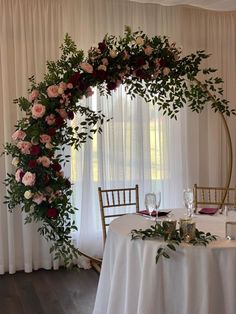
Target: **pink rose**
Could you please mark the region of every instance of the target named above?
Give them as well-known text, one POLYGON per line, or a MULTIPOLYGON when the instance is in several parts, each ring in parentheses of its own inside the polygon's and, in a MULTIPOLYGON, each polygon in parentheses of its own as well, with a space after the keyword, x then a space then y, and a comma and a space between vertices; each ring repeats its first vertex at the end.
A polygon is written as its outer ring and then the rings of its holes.
POLYGON ((30 150, 32 146, 33 145, 29 142, 25 141, 21 141, 19 142, 18 142, 17 146, 21 151, 22 154, 30 154, 30 150))
POLYGON ((51 141, 51 136, 50 136, 46 134, 42 134, 41 136, 40 134, 40 142, 45 144, 46 143, 50 143, 51 141))
POLYGON ((60 82, 59 84, 59 88, 63 89, 64 90, 68 89, 67 88, 67 84, 64 82, 60 82))
POLYGON ((12 138, 12 139, 16 141, 17 140, 24 140, 24 139, 26 135, 27 134, 23 131, 21 130, 17 130, 13 133, 12 138))
POLYGON ((37 103, 35 104, 34 104, 31 110, 33 118, 37 119, 43 117, 45 113, 46 109, 44 105, 37 103))
POLYGON ((65 119, 67 118, 67 111, 66 113, 65 109, 56 109, 56 110, 64 120, 65 119))
POLYGON ((89 97, 93 95, 94 93, 91 87, 88 87, 86 91, 86 97, 89 97))
POLYGON ((102 64, 106 66, 109 64, 107 63, 109 63, 107 58, 103 58, 102 60, 102 64))
POLYGON ((47 94, 49 98, 54 98, 59 96, 58 90, 58 86, 56 85, 52 85, 48 87, 47 90, 47 94))
POLYGON ((16 181, 19 182, 21 181, 22 177, 24 174, 23 169, 20 168, 16 170, 15 177, 16 181))
POLYGON ((68 89, 72 89, 73 88, 73 84, 72 83, 68 83, 67 86, 68 89))
POLYGON ((150 46, 148 46, 144 48, 144 53, 148 56, 152 54, 153 50, 154 49, 150 46))
POLYGON ((37 162, 42 164, 44 167, 48 168, 49 167, 51 162, 49 158, 45 156, 41 156, 43 157, 39 157, 37 160, 37 162))
POLYGON ((93 71, 93 66, 91 64, 84 62, 83 62, 79 64, 82 70, 83 70, 88 73, 92 73, 93 71))
POLYGON ((37 204, 39 205, 40 204, 47 199, 46 198, 44 195, 37 193, 36 193, 33 198, 33 201, 37 204))
POLYGON ((29 101, 31 101, 31 102, 38 98, 39 94, 39 91, 35 89, 36 90, 33 90, 29 96, 29 101))
POLYGON ((28 171, 24 174, 24 175, 22 179, 22 183, 26 186, 33 186, 35 183, 36 176, 35 174, 28 171))
POLYGON ((51 115, 46 116, 45 121, 46 121, 48 125, 53 125, 55 122, 55 115, 53 114, 49 114, 51 115))

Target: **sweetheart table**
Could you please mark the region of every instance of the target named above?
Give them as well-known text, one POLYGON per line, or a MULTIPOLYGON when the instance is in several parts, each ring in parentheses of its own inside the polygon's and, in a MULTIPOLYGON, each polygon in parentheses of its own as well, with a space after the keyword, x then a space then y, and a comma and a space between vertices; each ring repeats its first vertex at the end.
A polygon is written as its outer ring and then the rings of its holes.
MULTIPOLYGON (((219 236, 218 240, 211 243, 206 247, 199 246, 195 247, 188 244, 182 244, 178 247, 176 252, 170 251, 170 259, 161 257, 156 265, 155 260, 156 252, 163 242, 155 240, 131 240, 130 233, 131 229, 146 229, 154 222, 140 215, 130 214, 113 220, 110 226, 105 246, 102 266, 93 314, 236 314, 236 241, 225 240, 225 223, 228 218, 222 215, 209 216, 205 215, 197 215, 195 219, 197 228, 204 231, 208 231, 219 236)), ((176 219, 184 215, 182 210, 173 210, 174 215, 176 219)), ((236 221, 235 215, 229 219, 236 221)))

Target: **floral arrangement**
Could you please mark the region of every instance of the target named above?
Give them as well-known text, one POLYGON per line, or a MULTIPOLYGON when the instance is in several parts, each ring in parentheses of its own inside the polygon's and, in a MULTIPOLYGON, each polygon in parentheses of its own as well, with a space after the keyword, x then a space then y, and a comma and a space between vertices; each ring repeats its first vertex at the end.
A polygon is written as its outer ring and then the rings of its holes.
POLYGON ((12 163, 15 167, 15 173, 8 174, 5 183, 7 187, 6 203, 11 211, 20 204, 22 211, 27 213, 26 223, 40 221, 39 232, 52 243, 51 251, 55 252, 55 258, 62 256, 66 264, 80 253, 71 243, 71 232, 76 229, 75 222, 71 219, 76 209, 71 205, 70 198, 72 193, 70 179, 66 178, 61 167, 69 160, 70 156, 62 154, 66 145, 73 146, 77 149, 97 132, 101 132, 105 117, 101 112, 95 112, 88 108, 81 105, 79 101, 83 97, 90 97, 93 93, 93 88, 97 88, 102 95, 111 95, 122 83, 125 87, 127 92, 132 98, 139 94, 146 101, 157 105, 160 111, 175 119, 179 110, 187 104, 192 111, 200 112, 210 100, 213 110, 228 115, 236 113, 228 107, 228 101, 222 98, 222 78, 210 77, 215 70, 210 68, 206 69, 200 69, 201 61, 209 56, 203 51, 198 51, 194 54, 181 58, 179 49, 165 37, 156 36, 151 39, 141 31, 131 32, 130 28, 126 27, 124 37, 106 36, 97 46, 90 48, 86 57, 83 51, 77 49, 71 38, 67 34, 61 49, 62 53, 59 60, 47 62, 47 73, 42 82, 36 83, 34 77, 30 78, 29 98, 21 97, 14 101, 25 114, 23 118, 17 122, 12 137, 13 142, 5 144, 5 153, 13 156, 12 163), (83 120, 76 128, 70 125, 69 120, 74 119, 75 115, 83 116, 83 120), (198 74, 206 78, 201 82, 196 78, 198 74))

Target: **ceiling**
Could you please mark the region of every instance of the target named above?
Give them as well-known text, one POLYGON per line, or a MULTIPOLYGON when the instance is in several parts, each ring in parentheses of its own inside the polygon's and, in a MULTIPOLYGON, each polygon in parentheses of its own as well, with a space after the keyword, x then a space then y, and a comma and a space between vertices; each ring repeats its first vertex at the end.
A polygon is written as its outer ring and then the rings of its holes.
POLYGON ((145 3, 160 4, 166 6, 185 5, 189 5, 206 9, 210 10, 223 11, 236 11, 236 0, 129 0, 136 2, 145 3))

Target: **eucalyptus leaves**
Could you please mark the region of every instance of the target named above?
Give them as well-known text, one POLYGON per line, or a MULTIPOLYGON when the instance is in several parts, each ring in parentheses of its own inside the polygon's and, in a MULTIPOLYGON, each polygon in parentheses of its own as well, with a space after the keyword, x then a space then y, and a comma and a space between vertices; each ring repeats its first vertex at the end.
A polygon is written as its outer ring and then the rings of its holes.
MULTIPOLYGON (((105 118, 102 112, 96 112, 80 104, 81 98, 92 96, 95 86, 102 95, 110 95, 123 83, 127 93, 132 98, 138 95, 148 102, 157 105, 158 109, 172 118, 176 118, 180 109, 186 105, 193 111, 200 112, 209 100, 213 110, 226 115, 235 114, 235 111, 230 109, 227 100, 223 99, 222 78, 211 76, 215 70, 210 68, 200 69, 201 62, 209 56, 203 50, 181 58, 181 52, 174 43, 170 43, 167 37, 154 36, 150 38, 141 31, 131 32, 130 28, 126 27, 124 37, 118 37, 106 35, 98 45, 89 49, 86 57, 83 51, 77 49, 75 44, 67 34, 61 49, 62 53, 59 60, 47 62, 47 73, 42 82, 36 83, 34 77, 30 78, 29 96, 17 98, 15 102, 26 115, 16 123, 14 132, 12 136, 13 142, 5 144, 5 153, 12 156, 15 173, 8 173, 5 182, 7 189, 6 203, 11 211, 20 203, 22 211, 27 213, 26 222, 41 221, 39 232, 48 240, 52 242, 51 250, 55 252, 56 259, 62 256, 66 263, 70 261, 80 253, 71 243, 71 232, 77 229, 76 225, 72 218, 76 210, 70 201, 72 192, 70 179, 66 178, 61 167, 70 160, 70 155, 62 154, 66 145, 73 146, 77 149, 97 132, 101 133, 105 118), (74 119, 76 115, 83 118, 78 126, 73 126, 69 121, 74 119), (202 83, 197 78, 198 74, 203 78, 202 83)), ((168 247, 173 250, 173 244, 178 244, 181 238, 178 232, 173 235, 168 247)), ((163 234, 163 227, 155 226, 153 230, 156 235, 163 234)), ((166 250, 157 253, 167 257, 166 250)), ((205 237, 203 241, 209 239, 205 237)))
MULTIPOLYGON (((169 250, 176 251, 176 246, 179 246, 181 242, 186 242, 186 238, 182 228, 176 229, 173 227, 173 223, 168 221, 163 221, 162 224, 160 222, 156 222, 155 225, 152 225, 148 228, 144 230, 140 229, 138 230, 135 229, 131 230, 131 240, 142 239, 142 240, 153 239, 157 239, 163 241, 167 243, 166 245, 162 245, 157 251, 156 260, 156 264, 160 257, 170 258, 169 250)), ((201 245, 206 246, 210 242, 216 240, 217 237, 208 232, 206 233, 197 229, 195 231, 195 237, 187 243, 194 245, 201 245)))

